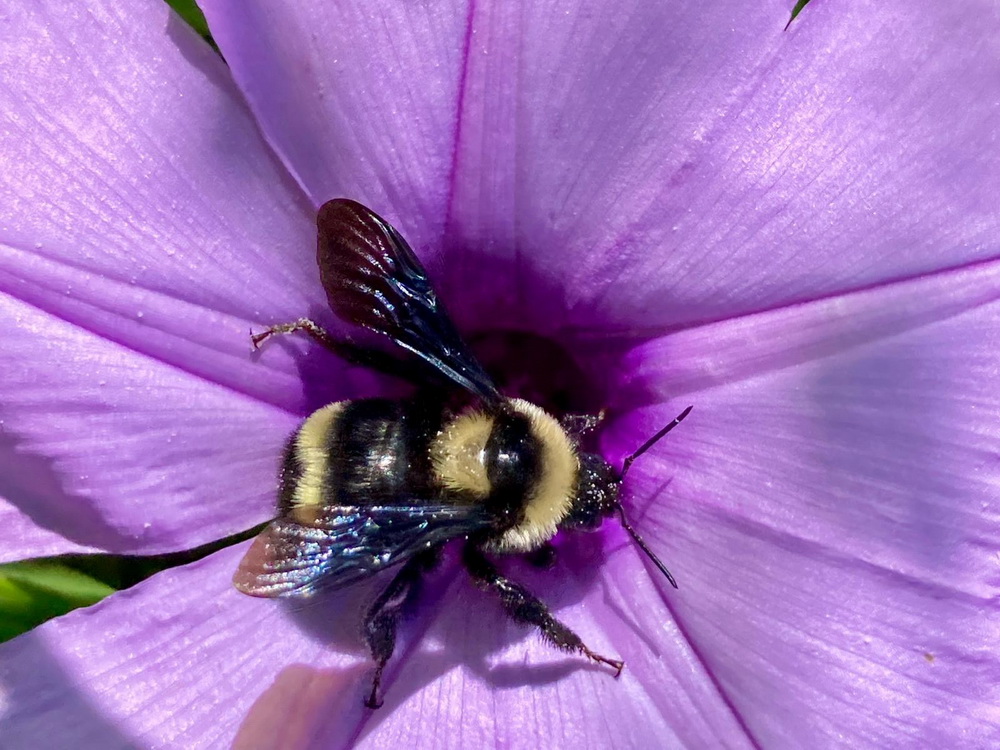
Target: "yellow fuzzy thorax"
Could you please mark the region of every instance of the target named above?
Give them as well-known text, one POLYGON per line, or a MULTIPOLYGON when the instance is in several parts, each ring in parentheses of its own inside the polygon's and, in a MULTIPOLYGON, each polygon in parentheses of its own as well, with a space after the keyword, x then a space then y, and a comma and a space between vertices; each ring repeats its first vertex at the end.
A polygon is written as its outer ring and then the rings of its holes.
MULTIPOLYGON (((498 552, 525 552, 536 548, 554 536, 560 523, 570 510, 579 472, 579 463, 576 451, 566 432, 554 418, 538 406, 520 399, 510 399, 507 404, 530 420, 531 430, 541 449, 541 474, 525 501, 523 522, 508 531, 491 546, 498 552)), ((464 491, 480 499, 489 496, 490 485, 485 464, 485 447, 493 426, 493 416, 482 412, 472 411, 458 416, 447 425, 432 443, 430 448, 435 474, 446 489, 464 491)))

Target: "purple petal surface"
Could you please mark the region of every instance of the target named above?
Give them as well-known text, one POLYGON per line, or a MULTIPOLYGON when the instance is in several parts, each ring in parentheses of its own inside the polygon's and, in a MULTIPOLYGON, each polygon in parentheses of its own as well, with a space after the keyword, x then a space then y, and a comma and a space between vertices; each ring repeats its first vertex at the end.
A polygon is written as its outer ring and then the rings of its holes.
POLYGON ((633 521, 678 577, 680 591, 666 590, 678 624, 760 747, 853 746, 936 747, 991 747, 1000 740, 1000 662, 994 649, 1000 626, 998 559, 1000 544, 1000 427, 1000 261, 991 263, 684 331, 637 349, 623 367, 622 394, 638 402, 670 397, 671 405, 640 409, 619 423, 609 438, 613 456, 625 454, 691 402, 696 408, 679 429, 635 464, 627 482, 633 521))
POLYGON ((329 747, 479 747, 658 746, 663 743, 749 747, 741 729, 695 655, 684 647, 665 607, 634 553, 619 553, 614 581, 605 578, 600 545, 574 544, 565 548, 565 565, 543 574, 518 565, 516 575, 542 593, 594 648, 623 657, 628 665, 621 678, 547 646, 527 630, 502 621, 498 605, 461 578, 447 587, 448 571, 438 574, 416 619, 401 626, 402 640, 387 677, 387 703, 375 714, 361 707, 372 669, 358 649, 357 625, 365 598, 349 593, 330 616, 286 609, 278 603, 241 596, 229 585, 232 572, 246 544, 220 552, 196 564, 167 571, 94 607, 62 617, 0 647, 0 723, 10 750, 35 747, 43 740, 56 746, 107 748, 130 744, 194 748, 329 747), (623 590, 621 580, 635 582, 623 590))
POLYGON ((5 333, 5 365, 0 372, 0 466, 6 467, 0 494, 31 518, 4 527, 1 544, 7 557, 50 553, 54 548, 28 528, 37 525, 67 537, 70 545, 149 553, 187 547, 248 527, 269 515, 279 445, 299 414, 335 393, 349 395, 352 379, 337 379, 343 369, 322 353, 304 362, 302 341, 273 346, 251 358, 248 330, 325 309, 314 261, 315 231, 311 208, 266 147, 220 59, 161 3, 151 0, 124 8, 41 2, 0 12, 0 102, 5 115, 0 130, 6 177, 0 186, 0 317, 5 333), (312 367, 323 369, 324 386, 306 376, 312 367))
POLYGON ((81 544, 71 541, 63 535, 42 526, 27 515, 16 505, 0 496, 0 526, 3 530, 0 546, 0 564, 28 558, 100 551, 100 548, 81 544))
POLYGON ((297 370, 293 363, 257 365, 247 356, 249 325, 296 318, 323 300, 314 265, 315 234, 313 213, 260 138, 221 60, 161 3, 145 0, 129 10, 36 2, 2 25, 4 71, 0 96, 6 116, 0 136, 7 172, 0 190, 0 292, 97 334, 200 376, 286 408, 295 408, 302 395, 296 390, 285 396, 297 370))
POLYGON ((816 3, 784 34, 790 3, 729 0, 693 10, 679 3, 591 3, 584 14, 572 0, 457 5, 273 3, 212 0, 205 7, 217 40, 270 140, 317 200, 355 188, 398 223, 426 258, 441 251, 432 241, 441 216, 447 217, 444 295, 460 318, 487 325, 499 318, 547 332, 559 327, 654 330, 754 311, 986 258, 996 252, 998 190, 996 81, 1000 78, 1000 13, 986 0, 969 5, 891 0, 872 7, 816 3))
POLYGON ((433 262, 446 216, 469 20, 463 3, 373 3, 361 0, 330 3, 319 0, 285 3, 212 0, 201 3, 216 39, 270 142, 317 207, 330 198, 349 197, 366 204, 393 222, 426 262, 433 262))
MULTIPOLYGON (((3 424, 2 459, 4 496, 37 526, 61 534, 71 544, 118 552, 152 552, 186 548, 234 533, 273 516, 277 466, 284 438, 296 427, 296 416, 140 354, 9 297, 0 297, 0 319, 17 321, 5 337, 4 348, 9 363, 0 374, 3 424)), ((10 559, 51 554, 51 545, 35 546, 42 539, 19 524, 0 528, 4 558, 10 559)))
MULTIPOLYGON (((300 632, 276 603, 252 599, 236 592, 229 581, 245 544, 218 553, 198 563, 166 571, 132 589, 113 595, 99 604, 52 621, 0 647, 0 716, 5 748, 69 747, 90 748, 151 747, 228 748, 258 695, 274 681, 303 668, 322 670, 332 681, 340 671, 349 672, 358 658, 338 655, 300 632)), ((295 713, 285 714, 285 725, 293 732, 295 713)))

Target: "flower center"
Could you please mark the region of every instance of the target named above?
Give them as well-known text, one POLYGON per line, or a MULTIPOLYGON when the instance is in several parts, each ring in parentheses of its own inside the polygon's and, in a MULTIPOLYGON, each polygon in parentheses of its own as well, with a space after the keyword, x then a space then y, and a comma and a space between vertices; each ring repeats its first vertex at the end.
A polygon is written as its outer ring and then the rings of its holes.
POLYGON ((481 333, 468 337, 471 348, 504 395, 524 399, 541 407, 557 418, 572 413, 596 414, 603 406, 604 399, 601 390, 587 375, 570 353, 560 344, 548 338, 529 332, 500 330, 481 333))

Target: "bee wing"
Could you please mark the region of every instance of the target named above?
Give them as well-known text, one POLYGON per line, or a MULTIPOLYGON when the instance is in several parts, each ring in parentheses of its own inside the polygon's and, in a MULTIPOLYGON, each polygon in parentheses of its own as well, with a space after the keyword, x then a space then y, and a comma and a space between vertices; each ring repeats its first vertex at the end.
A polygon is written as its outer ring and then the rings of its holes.
POLYGON ((399 345, 419 356, 457 384, 493 404, 501 400, 496 387, 462 340, 431 286, 424 268, 404 239, 389 223, 361 204, 347 199, 334 199, 323 205, 318 214, 318 261, 321 279, 332 309, 343 319, 386 335, 399 345))
POLYGON ((406 560, 415 554, 438 544, 485 527, 489 518, 480 506, 417 505, 401 506, 333 506, 324 508, 312 519, 302 523, 285 516, 275 520, 258 535, 242 560, 233 579, 235 587, 245 594, 267 598, 307 596, 319 589, 330 590, 348 585, 406 560))

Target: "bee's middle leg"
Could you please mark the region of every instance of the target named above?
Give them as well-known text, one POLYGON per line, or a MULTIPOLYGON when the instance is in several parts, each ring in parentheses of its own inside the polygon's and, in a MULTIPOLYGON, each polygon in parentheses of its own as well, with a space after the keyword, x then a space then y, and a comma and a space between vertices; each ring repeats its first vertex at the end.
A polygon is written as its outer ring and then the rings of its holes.
POLYGON ((437 562, 440 550, 435 548, 411 558, 402 568, 369 608, 365 616, 363 626, 365 639, 376 665, 371 692, 365 701, 366 707, 374 709, 383 705, 378 694, 384 668, 394 651, 396 638, 396 631, 404 609, 414 596, 423 573, 433 567, 437 562))

